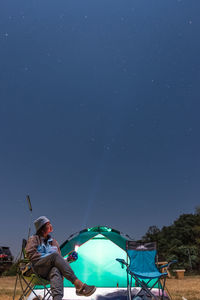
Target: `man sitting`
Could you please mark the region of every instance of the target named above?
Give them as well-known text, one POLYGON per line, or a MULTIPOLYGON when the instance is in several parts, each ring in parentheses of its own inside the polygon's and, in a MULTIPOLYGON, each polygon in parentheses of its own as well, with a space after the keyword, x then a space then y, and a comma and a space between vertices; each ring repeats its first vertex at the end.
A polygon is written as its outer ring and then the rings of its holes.
POLYGON ((27 256, 33 264, 33 267, 37 274, 43 278, 49 280, 53 297, 53 300, 62 300, 63 294, 63 277, 70 281, 76 288, 76 294, 80 296, 90 296, 95 292, 96 288, 95 286, 88 285, 80 281, 76 276, 71 268, 69 264, 61 255, 60 249, 57 241, 50 236, 50 234, 53 230, 52 224, 50 223, 49 219, 44 216, 42 216, 35 220, 34 223, 36 230, 36 234, 30 237, 27 243, 26 250, 27 256))

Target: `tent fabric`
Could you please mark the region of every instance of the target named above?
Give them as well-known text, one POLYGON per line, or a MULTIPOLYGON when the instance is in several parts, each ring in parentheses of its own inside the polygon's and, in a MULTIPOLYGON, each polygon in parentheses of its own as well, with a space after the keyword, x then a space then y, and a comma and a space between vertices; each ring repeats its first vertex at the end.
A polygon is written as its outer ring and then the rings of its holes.
MULTIPOLYGON (((79 259, 70 265, 79 279, 90 284, 94 284, 98 287, 126 287, 127 283, 127 279, 126 270, 121 268, 120 264, 115 259, 119 257, 125 259, 127 262, 126 243, 131 238, 114 229, 103 226, 96 226, 96 227, 85 229, 69 237, 61 246, 61 253, 64 258, 72 251, 75 250, 75 246, 79 246, 78 251, 79 259)), ((71 283, 65 279, 64 284, 65 287, 72 287, 71 283)))
POLYGON ((72 235, 60 246, 61 252, 63 256, 67 254, 74 249, 76 245, 80 246, 81 245, 94 237, 98 234, 102 234, 103 235, 112 241, 121 248, 125 250, 126 252, 126 241, 131 239, 128 235, 124 235, 124 234, 114 229, 108 227, 102 226, 97 226, 95 227, 94 227, 82 230, 79 232, 72 235))

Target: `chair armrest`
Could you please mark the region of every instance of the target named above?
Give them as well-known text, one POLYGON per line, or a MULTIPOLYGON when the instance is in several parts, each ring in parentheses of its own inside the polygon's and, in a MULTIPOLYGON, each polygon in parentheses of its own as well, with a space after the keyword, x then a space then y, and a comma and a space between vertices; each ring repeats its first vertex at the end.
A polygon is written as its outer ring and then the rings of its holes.
POLYGON ((178 262, 178 260, 173 260, 169 262, 168 267, 168 268, 173 264, 178 262))
POLYGON ((173 264, 179 262, 177 260, 173 260, 168 263, 159 267, 159 269, 166 268, 167 269, 173 264))
POLYGON ((123 269, 125 265, 126 266, 128 267, 128 264, 124 261, 126 260, 122 259, 117 258, 116 261, 118 261, 121 265, 121 266, 123 269))
POLYGON ((168 267, 168 262, 167 264, 161 266, 157 269, 160 269, 168 267))

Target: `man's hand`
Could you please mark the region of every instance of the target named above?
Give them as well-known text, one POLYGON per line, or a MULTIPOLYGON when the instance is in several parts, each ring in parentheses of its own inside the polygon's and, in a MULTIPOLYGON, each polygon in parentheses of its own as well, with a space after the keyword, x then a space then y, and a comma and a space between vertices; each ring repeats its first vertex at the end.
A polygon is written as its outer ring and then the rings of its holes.
POLYGON ((71 252, 68 256, 66 260, 70 263, 71 263, 77 260, 78 258, 78 253, 76 251, 72 251, 74 252, 71 252))

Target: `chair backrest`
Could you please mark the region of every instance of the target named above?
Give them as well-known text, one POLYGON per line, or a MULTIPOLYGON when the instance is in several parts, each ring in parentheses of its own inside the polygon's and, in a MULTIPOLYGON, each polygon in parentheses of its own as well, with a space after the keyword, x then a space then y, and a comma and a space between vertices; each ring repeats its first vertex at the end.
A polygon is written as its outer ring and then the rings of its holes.
POLYGON ((128 255, 130 260, 130 264, 129 267, 130 271, 137 273, 146 273, 157 272, 158 270, 156 266, 155 260, 157 251, 156 250, 156 244, 155 242, 149 243, 141 243, 133 241, 127 241, 127 242, 126 246, 128 255))
POLYGON ((27 240, 25 239, 24 239, 22 241, 22 252, 24 260, 26 257, 27 259, 26 254, 25 248, 27 244, 27 240))

